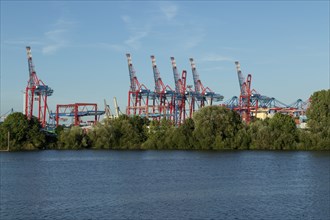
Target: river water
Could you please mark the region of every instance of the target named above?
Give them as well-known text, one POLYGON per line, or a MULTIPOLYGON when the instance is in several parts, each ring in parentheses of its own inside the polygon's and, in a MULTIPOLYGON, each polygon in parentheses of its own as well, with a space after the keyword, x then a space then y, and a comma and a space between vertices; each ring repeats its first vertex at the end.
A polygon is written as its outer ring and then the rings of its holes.
POLYGON ((210 152, 190 151, 42 151, 38 152, 5 152, 0 154, 1 170, 0 219, 159 219, 330 219, 330 152, 287 152, 253 151, 210 152))

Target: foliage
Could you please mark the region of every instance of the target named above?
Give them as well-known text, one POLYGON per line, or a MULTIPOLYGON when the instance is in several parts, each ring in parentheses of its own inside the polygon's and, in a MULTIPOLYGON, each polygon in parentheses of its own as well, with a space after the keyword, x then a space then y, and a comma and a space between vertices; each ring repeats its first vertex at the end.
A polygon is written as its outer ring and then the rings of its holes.
POLYGON ((330 150, 330 90, 323 90, 314 93, 311 97, 311 104, 307 112, 308 122, 308 129, 297 129, 294 120, 290 116, 277 113, 273 117, 263 120, 255 119, 248 125, 242 122, 238 113, 220 106, 211 106, 205 107, 196 112, 192 119, 188 118, 179 126, 173 125, 169 119, 151 120, 137 116, 130 117, 122 114, 119 118, 104 120, 104 123, 98 123, 89 130, 84 130, 78 127, 65 128, 59 125, 55 130, 55 135, 46 135, 42 131, 39 121, 34 117, 30 120, 21 113, 12 113, 0 126, 0 149, 7 149, 8 131, 10 135, 10 150, 59 149, 124 149, 136 150, 143 149, 168 149, 191 150, 218 150, 229 149, 250 150, 330 150))
POLYGON ((297 131, 297 129, 293 118, 288 115, 280 114, 281 113, 276 113, 269 121, 269 126, 272 134, 270 140, 271 138, 272 143, 270 146, 272 150, 285 150, 294 149, 296 143, 297 137, 296 129, 297 131))
POLYGON ((9 115, 5 120, 0 126, 0 145, 1 149, 7 149, 8 134, 9 132, 10 140, 9 145, 11 150, 32 150, 41 149, 45 147, 46 138, 44 133, 40 131, 41 129, 41 125, 37 118, 33 117, 29 120, 25 115, 19 112, 17 112, 9 115))
POLYGON ((261 149, 261 150, 269 148, 270 145, 272 144, 271 139, 271 130, 269 126, 269 119, 265 119, 267 120, 257 120, 253 122, 249 125, 248 132, 248 134, 251 139, 250 149, 254 150, 257 149, 261 149))
POLYGON ((326 90, 316 91, 311 97, 310 100, 311 101, 310 106, 307 111, 308 122, 308 126, 311 133, 309 134, 311 141, 317 149, 326 150, 330 150, 330 89, 326 90))
POLYGON ((173 148, 173 142, 172 140, 174 127, 172 126, 171 121, 164 118, 160 122, 155 120, 150 123, 147 134, 148 134, 147 139, 142 145, 142 149, 169 149, 173 148))
POLYGON ((317 132, 321 132, 328 129, 330 126, 330 95, 330 90, 322 90, 314 93, 310 98, 310 106, 307 111, 308 123, 308 125, 312 132, 317 133, 317 132))
POLYGON ((224 107, 218 106, 209 106, 203 108, 194 114, 195 129, 193 133, 197 141, 196 147, 200 149, 207 150, 232 149, 235 148, 235 137, 238 132, 242 127, 242 123, 239 115, 235 112, 224 107))
POLYGON ((174 128, 172 134, 173 148, 176 149, 183 150, 194 149, 195 141, 193 134, 193 132, 195 128, 195 124, 193 120, 189 118, 185 120, 182 125, 175 129, 174 128))
POLYGON ((58 125, 55 129, 55 134, 58 135, 64 130, 64 126, 60 125, 58 125))
POLYGON ((251 141, 251 137, 248 132, 248 128, 245 124, 237 133, 234 139, 234 149, 244 150, 248 150, 250 147, 251 141))
POLYGON ((296 126, 294 120, 288 115, 281 114, 277 112, 272 118, 264 120, 257 120, 250 124, 249 129, 249 134, 251 138, 251 144, 250 149, 257 149, 278 150, 289 150, 295 149, 297 140, 298 139, 296 126))
POLYGON ((89 146, 89 141, 88 136, 84 133, 83 129, 77 126, 74 126, 69 129, 65 130, 65 129, 61 131, 58 137, 58 149, 71 149, 76 150, 86 148, 90 147, 89 146))
POLYGON ((95 149, 110 149, 115 145, 114 140, 114 130, 112 126, 108 126, 110 125, 107 123, 104 125, 98 123, 92 130, 88 132, 88 136, 90 139, 92 144, 92 148, 95 149))
POLYGON ((142 144, 147 138, 146 131, 146 127, 149 122, 145 119, 137 116, 129 117, 125 115, 121 115, 119 118, 107 120, 106 124, 100 124, 96 125, 88 134, 92 144, 92 148, 97 149, 140 149, 142 144))

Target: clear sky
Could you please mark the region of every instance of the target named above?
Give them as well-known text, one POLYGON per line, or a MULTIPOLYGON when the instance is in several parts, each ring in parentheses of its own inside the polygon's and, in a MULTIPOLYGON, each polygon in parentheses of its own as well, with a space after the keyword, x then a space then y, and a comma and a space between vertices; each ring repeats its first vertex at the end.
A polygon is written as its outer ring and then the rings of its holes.
POLYGON ((188 84, 193 84, 189 58, 193 57, 202 82, 216 92, 224 95, 226 100, 239 93, 238 81, 234 61, 239 59, 244 76, 252 73, 252 87, 262 94, 276 98, 285 103, 290 104, 299 98, 306 100, 315 91, 329 88, 329 1, 171 1, 11 1, 1 1, 1 110, 0 115, 12 108, 16 111, 23 111, 23 95, 28 79, 28 68, 25 47, 31 45, 33 60, 38 77, 55 90, 49 101, 49 106, 54 112, 56 104, 65 104, 79 102, 99 103, 99 108, 104 109, 103 99, 107 99, 113 111, 113 96, 117 97, 121 110, 125 113, 129 80, 126 53, 131 53, 138 79, 150 89, 154 88, 150 55, 154 54, 164 83, 174 88, 174 83, 170 57, 175 56, 180 73, 185 68, 188 72, 188 84))

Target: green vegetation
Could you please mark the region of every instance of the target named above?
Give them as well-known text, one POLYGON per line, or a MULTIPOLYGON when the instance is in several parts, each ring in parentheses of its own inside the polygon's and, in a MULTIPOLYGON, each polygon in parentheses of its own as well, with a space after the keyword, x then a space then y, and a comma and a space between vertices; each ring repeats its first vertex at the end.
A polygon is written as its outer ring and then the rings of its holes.
POLYGON ((91 140, 90 145, 84 147, 90 147, 94 149, 141 149, 141 145, 146 141, 147 137, 146 131, 146 127, 149 121, 140 117, 135 116, 133 117, 129 117, 125 115, 121 115, 118 119, 110 119, 106 120, 104 124, 98 123, 93 130, 86 133, 85 134, 86 139, 91 140))
POLYGON ((199 111, 195 113, 193 119, 195 123, 195 129, 193 134, 196 139, 196 149, 209 150, 232 149, 237 149, 238 147, 235 142, 236 135, 243 125, 240 118, 239 114, 224 107, 216 106, 211 106, 209 107, 203 108, 199 111))
POLYGON ((298 140, 297 137, 297 129, 294 120, 290 116, 277 113, 271 119, 267 119, 263 121, 258 120, 252 123, 249 127, 248 133, 251 139, 250 149, 259 149, 280 150, 292 150, 296 149, 296 144, 298 140))
POLYGON ((21 150, 35 150, 44 148, 46 145, 46 137, 44 133, 40 132, 41 126, 37 118, 33 117, 30 121, 24 114, 16 112, 17 113, 10 114, 6 119, 0 126, 0 149, 2 150, 7 149, 8 143, 8 133, 9 135, 9 142, 10 150, 18 151, 21 150))
POLYGON ((10 135, 10 150, 64 149, 116 149, 120 150, 163 149, 194 150, 257 150, 330 150, 330 90, 323 90, 314 93, 311 97, 311 104, 307 112, 308 122, 308 129, 297 129, 293 118, 287 115, 277 114, 265 120, 254 120, 249 125, 243 124, 238 113, 219 106, 211 106, 203 108, 194 114, 193 119, 188 119, 179 127, 172 126, 171 121, 164 119, 160 121, 150 120, 136 116, 130 117, 123 115, 116 119, 109 119, 95 125, 93 129, 86 131, 79 127, 73 127, 66 129, 60 126, 55 129, 56 136, 51 136, 39 131, 41 127, 36 117, 29 120, 21 113, 12 113, 0 126, 0 149, 7 149, 8 131, 10 135))
POLYGON ((330 149, 330 114, 329 116, 330 108, 330 90, 323 90, 314 93, 311 97, 311 105, 306 114, 309 119, 308 121, 309 131, 305 138, 303 137, 304 142, 311 148, 320 149, 330 149))

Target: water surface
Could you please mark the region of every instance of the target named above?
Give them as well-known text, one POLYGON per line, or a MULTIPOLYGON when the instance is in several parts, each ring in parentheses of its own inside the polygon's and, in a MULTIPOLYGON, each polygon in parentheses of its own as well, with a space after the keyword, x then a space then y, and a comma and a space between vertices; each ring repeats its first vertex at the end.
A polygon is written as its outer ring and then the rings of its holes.
POLYGON ((0 219, 189 219, 330 219, 330 152, 288 152, 254 151, 209 152, 189 151, 41 151, 39 152, 5 152, 0 154, 1 165, 0 200, 0 219))

